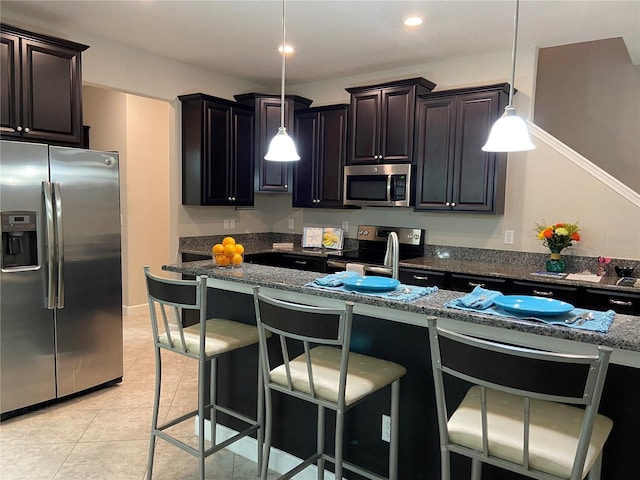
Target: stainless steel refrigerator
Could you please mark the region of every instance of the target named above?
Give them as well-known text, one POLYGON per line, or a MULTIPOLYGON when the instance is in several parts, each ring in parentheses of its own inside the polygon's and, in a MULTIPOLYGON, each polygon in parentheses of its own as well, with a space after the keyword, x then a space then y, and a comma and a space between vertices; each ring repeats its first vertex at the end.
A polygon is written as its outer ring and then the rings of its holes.
POLYGON ((119 159, 117 154, 20 142, 2 141, 0 147, 0 211, 2 235, 2 262, 0 274, 0 406, 2 415, 111 382, 121 380, 123 371, 121 249, 121 226, 119 200, 119 159))

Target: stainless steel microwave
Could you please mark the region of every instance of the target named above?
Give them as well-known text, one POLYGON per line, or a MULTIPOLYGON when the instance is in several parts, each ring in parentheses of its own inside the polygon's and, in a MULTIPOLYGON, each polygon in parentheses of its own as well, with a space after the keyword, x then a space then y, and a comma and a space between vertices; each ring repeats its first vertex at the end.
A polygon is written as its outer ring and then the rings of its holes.
POLYGON ((344 167, 344 186, 343 205, 374 206, 406 207, 410 206, 412 200, 411 191, 411 182, 412 164, 379 164, 375 165, 353 165, 344 167))

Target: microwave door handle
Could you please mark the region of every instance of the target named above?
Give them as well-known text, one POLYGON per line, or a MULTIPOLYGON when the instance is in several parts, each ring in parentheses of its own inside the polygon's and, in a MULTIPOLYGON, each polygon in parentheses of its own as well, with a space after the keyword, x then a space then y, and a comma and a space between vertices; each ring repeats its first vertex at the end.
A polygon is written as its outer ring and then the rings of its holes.
POLYGON ((388 175, 387 177, 386 196, 387 201, 390 202, 392 201, 392 183, 393 175, 388 175))
POLYGON ((42 185, 44 200, 45 219, 46 239, 47 274, 47 291, 46 308, 50 310, 55 309, 55 242, 54 219, 52 195, 51 186, 49 181, 43 181, 42 185))
POLYGON ((64 308, 64 292, 65 288, 64 281, 64 243, 62 217, 62 201, 61 197, 60 184, 56 182, 52 182, 54 193, 54 201, 55 207, 54 211, 55 215, 55 219, 57 246, 57 270, 58 274, 57 291, 57 303, 56 307, 60 309, 64 308))

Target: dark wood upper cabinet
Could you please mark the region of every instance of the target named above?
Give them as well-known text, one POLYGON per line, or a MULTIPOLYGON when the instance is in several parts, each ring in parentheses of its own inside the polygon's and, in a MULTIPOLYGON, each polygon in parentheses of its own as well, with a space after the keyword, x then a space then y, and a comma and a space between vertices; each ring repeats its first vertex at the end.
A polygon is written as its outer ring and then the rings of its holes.
POLYGON ((296 112, 295 119, 296 143, 301 160, 293 164, 293 184, 292 207, 313 207, 336 208, 342 207, 343 173, 347 150, 348 105, 335 105, 323 107, 312 108, 296 112))
MULTIPOLYGON (((291 168, 288 162, 276 162, 263 160, 272 139, 276 134, 281 123, 281 97, 277 95, 254 93, 234 95, 236 102, 253 107, 255 116, 255 189, 259 192, 290 192, 291 168)), ((308 108, 312 100, 297 96, 285 96, 285 126, 289 135, 296 141, 296 137, 293 116, 295 110, 308 108)))
POLYGON ((436 85, 424 78, 414 78, 379 85, 347 88, 351 96, 350 144, 348 160, 349 164, 393 163, 411 163, 413 159, 413 150, 416 96, 430 92, 436 85))
POLYGON ((1 117, 0 132, 3 138, 16 140, 37 141, 63 145, 81 145, 83 138, 82 115, 82 95, 81 54, 88 46, 52 37, 32 33, 6 25, 1 25, 0 37, 2 82, 0 103, 1 117))
POLYGON ((500 84, 483 87, 436 92, 421 96, 417 105, 416 148, 416 161, 418 168, 416 187, 416 210, 503 213, 506 176, 506 154, 481 151, 492 125, 502 113, 508 98, 508 84, 500 84))
POLYGON ((202 94, 193 94, 177 97, 181 100, 182 114, 182 204, 187 205, 213 205, 252 206, 254 202, 253 168, 254 156, 253 140, 254 136, 254 113, 252 108, 223 99, 202 94))

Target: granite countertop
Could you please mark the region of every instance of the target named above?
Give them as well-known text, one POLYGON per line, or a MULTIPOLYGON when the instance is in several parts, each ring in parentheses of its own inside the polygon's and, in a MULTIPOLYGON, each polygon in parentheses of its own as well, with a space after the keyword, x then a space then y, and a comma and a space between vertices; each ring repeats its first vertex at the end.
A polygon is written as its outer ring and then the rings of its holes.
MULTIPOLYGON (((438 248, 428 246, 423 257, 400 261, 399 266, 403 267, 492 277, 570 286, 576 286, 621 292, 640 293, 640 282, 634 286, 620 286, 615 283, 620 279, 616 276, 606 276, 601 278, 599 282, 593 282, 581 280, 569 280, 559 277, 535 275, 531 272, 543 270, 540 258, 545 258, 546 255, 489 250, 453 248, 454 256, 447 258, 437 258, 438 248), (480 255, 483 261, 476 260, 480 255)), ((329 255, 340 255, 341 251, 321 248, 301 248, 299 235, 275 233, 264 233, 262 234, 245 234, 235 235, 236 239, 244 245, 246 254, 252 254, 272 252, 288 253, 325 258, 329 255), (295 245, 291 250, 273 249, 274 242, 290 242, 295 245)), ((199 255, 210 255, 212 245, 221 242, 224 235, 215 236, 187 237, 180 238, 179 253, 187 253, 199 255)), ((576 273, 585 269, 586 261, 582 256, 580 261, 572 259, 575 264, 572 270, 576 273)), ((345 239, 344 251, 357 249, 357 240, 345 239)))
MULTIPOLYGON (((604 334, 567 327, 550 325, 538 322, 465 311, 444 307, 445 302, 461 297, 464 293, 445 290, 441 290, 412 302, 407 302, 377 297, 318 289, 304 286, 319 276, 318 273, 298 270, 249 264, 244 264, 241 268, 223 269, 214 267, 211 259, 193 262, 163 266, 164 270, 191 275, 206 275, 212 278, 249 285, 256 285, 305 294, 353 301, 362 304, 391 309, 399 312, 403 311, 445 318, 481 325, 592 344, 608 346, 617 349, 640 352, 640 317, 618 314, 608 332, 604 334)), ((640 366, 640 358, 632 361, 640 366)))

